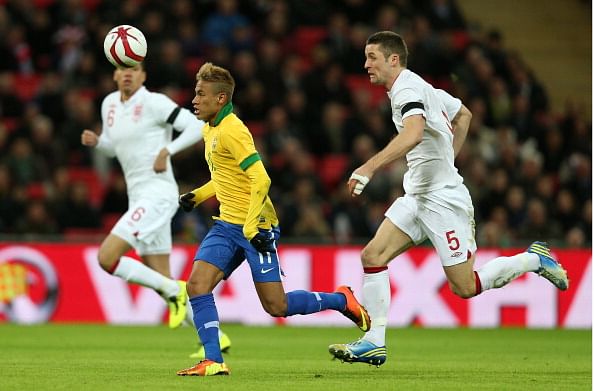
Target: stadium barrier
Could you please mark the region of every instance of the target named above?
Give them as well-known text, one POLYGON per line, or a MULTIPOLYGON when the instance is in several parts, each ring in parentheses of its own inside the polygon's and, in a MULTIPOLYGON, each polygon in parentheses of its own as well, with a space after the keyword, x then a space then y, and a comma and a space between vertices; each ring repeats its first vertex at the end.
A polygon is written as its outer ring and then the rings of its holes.
MULTIPOLYGON (((391 263, 389 270, 392 286, 392 297, 388 323, 392 327, 414 326, 429 327, 487 327, 572 328, 589 329, 592 325, 592 303, 591 250, 552 250, 568 271, 571 286, 567 292, 560 292, 544 279, 530 273, 514 281, 504 289, 492 290, 470 300, 459 299, 449 291, 440 263, 434 251, 428 248, 414 248, 391 263)), ((94 244, 15 243, 0 243, 0 322, 11 322, 27 324, 49 322, 76 322, 155 325, 163 323, 167 317, 166 304, 153 290, 127 284, 101 270, 96 261, 98 246, 94 244)), ((283 282, 286 290, 301 289, 331 292, 339 283, 353 286, 356 295, 361 295, 362 271, 359 260, 360 247, 286 245, 281 248, 280 259, 286 277, 283 282)), ((282 324, 316 326, 351 326, 350 321, 332 310, 312 315, 283 318, 272 318, 262 310, 252 283, 249 267, 244 263, 231 277, 217 288, 215 295, 221 321, 258 325, 282 324)), ((172 273, 176 278, 188 278, 196 247, 191 245, 176 245, 171 255, 172 273)), ((477 266, 497 256, 514 254, 520 250, 480 250, 477 255, 477 266)))

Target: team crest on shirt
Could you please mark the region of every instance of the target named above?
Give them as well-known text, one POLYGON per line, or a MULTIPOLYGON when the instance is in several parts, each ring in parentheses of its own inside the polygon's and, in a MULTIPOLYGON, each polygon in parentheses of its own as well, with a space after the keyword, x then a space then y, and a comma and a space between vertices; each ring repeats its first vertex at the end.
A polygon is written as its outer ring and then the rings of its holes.
POLYGON ((139 105, 134 106, 133 113, 133 120, 134 122, 138 122, 140 119, 142 115, 143 105, 141 104, 137 104, 139 105))

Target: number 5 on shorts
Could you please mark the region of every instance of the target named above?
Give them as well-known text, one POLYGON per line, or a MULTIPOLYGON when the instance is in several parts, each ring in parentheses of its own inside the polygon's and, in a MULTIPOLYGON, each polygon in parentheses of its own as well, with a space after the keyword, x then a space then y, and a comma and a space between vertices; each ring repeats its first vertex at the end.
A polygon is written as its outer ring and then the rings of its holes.
POLYGON ((455 236, 455 232, 456 231, 452 230, 451 231, 447 231, 445 234, 448 244, 448 245, 451 250, 455 250, 459 249, 460 245, 459 239, 455 236))

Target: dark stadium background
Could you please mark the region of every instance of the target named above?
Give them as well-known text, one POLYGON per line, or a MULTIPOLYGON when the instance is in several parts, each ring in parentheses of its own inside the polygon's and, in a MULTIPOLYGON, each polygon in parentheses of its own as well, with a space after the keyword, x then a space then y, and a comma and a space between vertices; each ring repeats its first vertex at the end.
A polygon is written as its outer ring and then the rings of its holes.
MULTIPOLYGON (((230 68, 238 84, 233 105, 252 131, 273 180, 271 195, 279 212, 285 243, 362 244, 372 236, 390 202, 402 192, 403 161, 375 176, 362 202, 350 200, 344 181, 355 167, 384 145, 395 133, 385 92, 370 86, 362 66, 365 38, 373 31, 386 28, 401 33, 409 43, 410 68, 438 86, 461 98, 474 114, 468 139, 456 162, 474 199, 479 247, 516 247, 538 239, 569 248, 589 248, 591 243, 591 76, 574 64, 591 63, 591 36, 577 35, 587 43, 584 50, 557 51, 575 44, 544 39, 567 31, 591 33, 591 3, 584 1, 556 1, 564 10, 555 16, 555 7, 538 4, 540 12, 520 13, 527 5, 519 5, 516 23, 508 1, 499 2, 502 6, 469 1, 428 0, 360 1, 278 1, 24 0, 0 2, 0 231, 4 240, 100 241, 128 204, 118 164, 80 145, 80 132, 85 128, 100 129, 99 106, 104 95, 113 90, 112 67, 103 56, 103 37, 112 26, 125 23, 141 28, 148 40, 147 88, 165 92, 181 105, 189 107, 197 68, 206 60, 230 68)), ((173 221, 176 242, 195 243, 204 235, 218 206, 211 201, 192 214, 179 213, 173 221)), ((177 155, 173 161, 181 192, 195 187, 208 179, 201 145, 177 155)))

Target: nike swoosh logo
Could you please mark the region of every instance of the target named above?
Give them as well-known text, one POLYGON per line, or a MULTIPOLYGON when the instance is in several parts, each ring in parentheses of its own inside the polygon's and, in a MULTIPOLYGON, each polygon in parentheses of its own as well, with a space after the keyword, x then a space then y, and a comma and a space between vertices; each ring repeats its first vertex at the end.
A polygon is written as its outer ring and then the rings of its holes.
POLYGON ((368 330, 367 322, 366 319, 365 314, 363 310, 364 309, 360 309, 361 316, 362 320, 362 325, 361 330, 365 331, 368 330))
POLYGON ((262 268, 261 270, 261 274, 265 274, 275 269, 274 267, 272 268, 266 269, 262 268))

